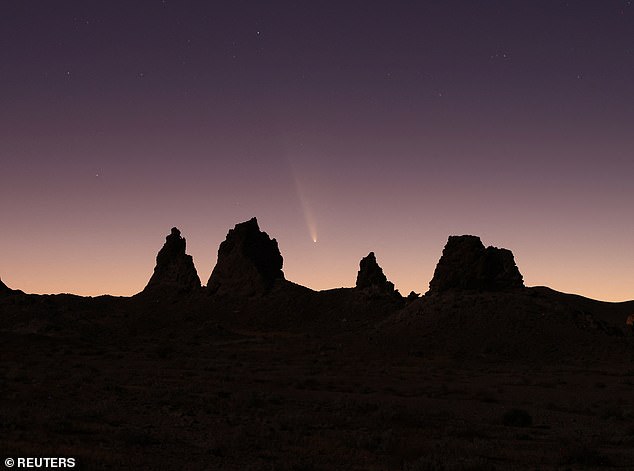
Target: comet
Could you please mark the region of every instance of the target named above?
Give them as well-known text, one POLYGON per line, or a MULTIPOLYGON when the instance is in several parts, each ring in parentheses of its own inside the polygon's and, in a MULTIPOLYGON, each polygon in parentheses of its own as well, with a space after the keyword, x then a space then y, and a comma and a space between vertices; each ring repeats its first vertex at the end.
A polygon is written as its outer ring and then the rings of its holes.
POLYGON ((313 242, 313 243, 317 243, 318 239, 317 228, 316 221, 310 205, 305 195, 305 193, 299 180, 296 176, 295 178, 295 183, 296 189, 308 231, 309 235, 313 242))
POLYGON ((316 220, 314 214, 306 196, 304 188, 292 163, 290 166, 295 188, 309 235, 314 244, 318 242, 318 236, 316 220))

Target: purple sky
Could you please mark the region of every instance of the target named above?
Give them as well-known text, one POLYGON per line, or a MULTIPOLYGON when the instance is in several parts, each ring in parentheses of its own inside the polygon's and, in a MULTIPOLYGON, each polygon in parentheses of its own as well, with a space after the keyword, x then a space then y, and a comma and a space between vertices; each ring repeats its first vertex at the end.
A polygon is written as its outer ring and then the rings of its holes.
POLYGON ((9 286, 35 293, 132 294, 141 290, 151 275, 155 257, 172 225, 181 228, 202 280, 209 278, 219 244, 233 224, 257 216, 261 227, 280 243, 287 278, 315 289, 354 285, 359 260, 373 249, 384 271, 402 293, 425 291, 448 234, 479 234, 485 244, 511 248, 527 283, 612 301, 634 299, 634 184, 634 8, 629 1, 322 1, 25 1, 3 2, 0 6, 0 215, 1 219, 0 276, 9 286))

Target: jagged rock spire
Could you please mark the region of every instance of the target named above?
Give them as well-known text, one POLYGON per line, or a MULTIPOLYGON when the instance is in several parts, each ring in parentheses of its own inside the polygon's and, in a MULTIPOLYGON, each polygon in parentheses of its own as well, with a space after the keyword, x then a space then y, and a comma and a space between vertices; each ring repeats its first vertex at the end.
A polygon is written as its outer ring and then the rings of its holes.
POLYGON ((284 275, 282 271, 283 259, 275 239, 270 239, 267 233, 260 230, 256 217, 238 224, 228 232, 226 239, 220 245, 218 252, 218 259, 208 282, 208 288, 212 293, 242 296, 251 296, 265 293, 271 289, 276 280, 284 280, 284 275))
POLYGON ((166 238, 166 242, 156 257, 156 266, 153 274, 144 291, 162 290, 172 292, 188 292, 201 287, 201 283, 194 265, 192 257, 186 254, 186 239, 182 237, 180 232, 175 226, 166 238))
POLYGON ((356 284, 356 288, 366 290, 378 294, 390 294, 394 293, 394 284, 388 281, 381 267, 378 264, 374 252, 370 252, 367 256, 361 259, 360 264, 360 268, 357 275, 356 284))

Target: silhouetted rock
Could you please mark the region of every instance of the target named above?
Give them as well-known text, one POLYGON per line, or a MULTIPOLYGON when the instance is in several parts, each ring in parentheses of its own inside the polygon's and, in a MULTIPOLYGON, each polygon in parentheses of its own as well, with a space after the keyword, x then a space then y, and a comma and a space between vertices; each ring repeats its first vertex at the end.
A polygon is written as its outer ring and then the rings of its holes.
POLYGON ((360 268, 357 275, 356 284, 356 288, 366 291, 373 294, 394 294, 394 284, 388 281, 380 266, 378 264, 374 252, 370 252, 367 256, 360 261, 360 268))
POLYGON ((0 293, 7 293, 13 291, 5 285, 0 278, 0 293))
POLYGON ((166 242, 162 248, 158 253, 156 260, 156 265, 154 272, 143 292, 159 290, 169 292, 189 292, 202 286, 191 256, 186 254, 186 240, 181 235, 180 231, 174 227, 166 238, 166 242))
POLYGON ((430 283, 429 293, 436 293, 451 290, 473 290, 490 291, 524 287, 523 278, 515 263, 513 255, 510 250, 492 247, 485 248, 479 237, 470 235, 450 236, 435 270, 433 278, 430 283))
POLYGON ((413 291, 411 291, 407 297, 408 302, 409 301, 412 301, 419 298, 420 297, 420 293, 417 293, 413 291))
POLYGON ((251 220, 237 224, 234 229, 229 230, 226 239, 220 245, 218 252, 218 259, 208 282, 210 292, 220 294, 227 294, 239 296, 251 296, 265 293, 270 290, 276 280, 285 280, 282 270, 283 261, 276 239, 270 239, 267 233, 260 230, 256 218, 252 218, 251 220))
POLYGON ((630 328, 632 330, 634 330, 634 314, 631 315, 630 314, 626 320, 626 326, 630 328))

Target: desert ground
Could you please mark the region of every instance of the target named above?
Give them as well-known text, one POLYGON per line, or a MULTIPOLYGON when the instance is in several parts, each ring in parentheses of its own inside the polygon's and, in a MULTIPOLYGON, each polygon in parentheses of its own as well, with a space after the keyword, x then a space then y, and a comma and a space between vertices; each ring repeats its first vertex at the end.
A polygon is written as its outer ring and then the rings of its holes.
POLYGON ((634 458, 634 348, 627 332, 608 331, 587 319, 623 319, 634 305, 600 303, 532 287, 516 293, 464 293, 399 302, 346 289, 318 293, 290 284, 282 284, 266 296, 249 301, 220 300, 201 293, 170 299, 53 296, 38 296, 15 293, 2 297, 2 400, 0 408, 4 456, 71 456, 77 459, 79 469, 444 470, 632 469, 634 458))

